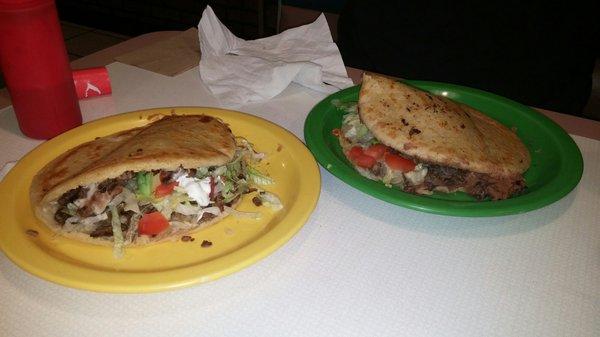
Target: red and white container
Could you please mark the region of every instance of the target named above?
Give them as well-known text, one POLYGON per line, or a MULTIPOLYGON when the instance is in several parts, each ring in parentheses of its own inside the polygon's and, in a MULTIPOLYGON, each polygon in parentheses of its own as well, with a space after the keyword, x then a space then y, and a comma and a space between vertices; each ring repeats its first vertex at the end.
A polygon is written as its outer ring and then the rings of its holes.
POLYGON ((95 67, 83 69, 73 71, 73 79, 78 99, 84 99, 98 96, 111 94, 112 91, 108 72, 106 67, 95 67))

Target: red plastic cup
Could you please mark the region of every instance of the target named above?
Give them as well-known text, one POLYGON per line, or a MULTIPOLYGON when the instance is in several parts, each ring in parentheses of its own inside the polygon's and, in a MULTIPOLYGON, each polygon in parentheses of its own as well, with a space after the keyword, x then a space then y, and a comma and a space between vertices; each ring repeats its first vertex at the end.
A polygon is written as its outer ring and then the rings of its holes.
POLYGON ((112 90, 109 75, 106 67, 96 67, 87 69, 73 70, 73 79, 78 99, 84 99, 104 95, 111 94, 112 90))
POLYGON ((70 67, 54 1, 50 0, 0 0, 0 64, 21 131, 28 137, 39 139, 48 139, 81 124, 82 119, 70 67))

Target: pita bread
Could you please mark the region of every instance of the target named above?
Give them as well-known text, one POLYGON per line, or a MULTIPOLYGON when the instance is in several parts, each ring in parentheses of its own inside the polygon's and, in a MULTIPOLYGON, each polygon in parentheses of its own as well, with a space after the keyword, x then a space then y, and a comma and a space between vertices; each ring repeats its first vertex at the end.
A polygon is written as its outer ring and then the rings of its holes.
POLYGON ((185 116, 167 116, 144 127, 124 131, 88 142, 68 151, 45 166, 33 179, 31 194, 34 205, 56 199, 65 192, 71 189, 107 179, 117 177, 126 171, 156 170, 158 169, 175 170, 181 166, 185 168, 193 168, 222 165, 230 161, 235 153, 235 138, 228 126, 217 119, 206 115, 187 115, 185 116))
POLYGON ((359 96, 358 109, 361 120, 378 140, 408 156, 418 159, 423 162, 453 167, 496 177, 504 177, 520 175, 527 170, 530 164, 530 156, 528 150, 515 133, 503 125, 472 108, 443 97, 430 94, 393 79, 372 74, 364 74, 359 96))
MULTIPOLYGON (((216 118, 204 115, 192 115, 178 116, 168 116, 142 127, 123 131, 82 144, 66 152, 49 163, 34 177, 30 191, 31 201, 37 216, 53 230, 66 236, 83 241, 98 244, 112 244, 112 237, 92 238, 88 234, 71 232, 66 234, 60 225, 53 219, 57 209, 56 200, 64 193, 79 186, 85 186, 119 176, 126 171, 176 170, 180 167, 187 169, 224 165, 233 159, 236 148, 235 138, 228 126, 216 118)), ((193 229, 205 227, 218 221, 228 214, 224 212, 215 218, 197 225, 193 229)), ((156 237, 153 242, 161 241, 164 237, 156 237)), ((184 234, 179 232, 172 235, 184 234)))

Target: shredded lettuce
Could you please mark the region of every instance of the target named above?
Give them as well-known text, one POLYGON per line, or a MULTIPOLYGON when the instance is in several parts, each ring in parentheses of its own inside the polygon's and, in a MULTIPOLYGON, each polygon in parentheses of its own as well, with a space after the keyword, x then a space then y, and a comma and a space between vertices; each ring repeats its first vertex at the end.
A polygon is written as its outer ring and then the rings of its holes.
POLYGON ((227 168, 226 166, 219 166, 215 168, 214 169, 212 173, 212 174, 214 177, 226 174, 227 168))
POLYGON ((103 213, 84 218, 79 221, 81 225, 91 225, 103 220, 107 220, 107 216, 106 212, 103 213))
POLYGON ((265 175, 252 166, 248 166, 247 169, 247 175, 250 180, 251 181, 256 184, 261 185, 270 185, 274 183, 274 181, 272 178, 265 175))
POLYGON ((207 167, 200 167, 202 168, 198 168, 196 172, 196 176, 198 179, 202 179, 209 175, 209 171, 207 167))
POLYGON ((105 212, 100 214, 91 216, 90 217, 82 218, 78 215, 72 216, 66 219, 65 223, 63 226, 63 230, 67 232, 80 231, 85 233, 89 233, 93 231, 97 227, 97 223, 103 220, 107 220, 107 214, 105 212))
POLYGON ((162 201, 165 204, 173 208, 174 208, 179 204, 193 201, 190 196, 186 193, 185 194, 185 190, 178 187, 176 187, 175 190, 162 201))
POLYGON ((246 179, 244 178, 237 180, 238 189, 237 187, 238 192, 242 194, 246 193, 249 189, 249 185, 246 179))
POLYGON ((132 211, 136 213, 140 213, 139 205, 138 204, 135 194, 128 189, 123 187, 123 191, 121 193, 123 196, 123 200, 125 204, 124 209, 126 211, 132 211))
POLYGON ((175 191, 174 192, 158 201, 153 202, 153 206, 159 211, 168 219, 170 218, 172 214, 177 208, 181 204, 189 203, 193 200, 185 192, 185 190, 179 187, 175 187, 175 191))
POLYGON ((124 244, 123 231, 122 233, 120 218, 116 207, 111 205, 110 207, 111 217, 111 222, 112 226, 114 243, 113 246, 113 256, 118 259, 123 258, 124 248, 124 244))
POLYGON ((229 202, 233 200, 237 195, 234 182, 228 179, 223 182, 223 184, 222 195, 224 199, 224 202, 229 202))
POLYGON ((389 169, 386 165, 385 168, 385 173, 383 177, 382 178, 382 182, 388 187, 397 186, 404 187, 404 175, 403 177, 402 171, 389 169))
POLYGON ((346 138, 350 140, 353 143, 369 143, 374 140, 374 136, 362 122, 359 117, 358 113, 349 113, 344 116, 342 122, 342 132, 346 138))
POLYGON ((262 160, 265 156, 265 154, 261 152, 256 152, 253 147, 253 144, 249 142, 249 141, 242 137, 236 137, 236 139, 238 147, 238 151, 240 156, 244 156, 249 159, 255 162, 262 160))
POLYGON ((230 163, 226 165, 226 171, 224 175, 228 178, 232 180, 237 180, 239 175, 243 172, 243 167, 241 159, 241 156, 240 156, 230 163))
POLYGON ((347 112, 356 113, 357 111, 357 103, 359 103, 355 101, 343 102, 338 99, 335 99, 330 102, 339 110, 341 110, 347 112))
POLYGON ((277 211, 283 208, 283 205, 278 197, 274 194, 270 192, 264 191, 260 191, 258 195, 261 201, 266 205, 277 211))
POLYGON ((220 215, 221 213, 221 209, 220 211, 219 207, 213 206, 211 207, 207 207, 200 210, 197 217, 196 222, 200 220, 204 214, 205 213, 210 213, 216 216, 220 215))
POLYGON ((176 212, 185 215, 196 215, 200 212, 200 208, 201 207, 192 205, 188 202, 184 203, 182 203, 177 205, 175 209, 176 212))
POLYGON ((237 218, 243 218, 252 219, 256 220, 261 218, 262 214, 259 212, 247 212, 239 211, 233 208, 228 206, 224 206, 225 211, 237 218))

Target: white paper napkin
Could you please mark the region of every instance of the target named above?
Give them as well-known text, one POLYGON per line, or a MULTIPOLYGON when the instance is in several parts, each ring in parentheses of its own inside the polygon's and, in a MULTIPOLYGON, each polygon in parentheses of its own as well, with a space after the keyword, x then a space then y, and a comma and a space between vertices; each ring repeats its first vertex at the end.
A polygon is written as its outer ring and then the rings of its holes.
POLYGON ((330 94, 354 84, 348 76, 337 45, 333 42, 327 21, 322 13, 313 23, 287 30, 277 35, 255 40, 247 41, 237 37, 222 24, 216 16, 211 7, 207 6, 198 25, 200 48, 202 54, 199 69, 202 80, 223 105, 233 107, 249 102, 265 101, 277 95, 285 89, 292 81, 311 89, 330 94))

